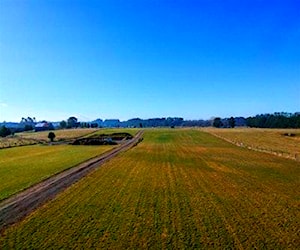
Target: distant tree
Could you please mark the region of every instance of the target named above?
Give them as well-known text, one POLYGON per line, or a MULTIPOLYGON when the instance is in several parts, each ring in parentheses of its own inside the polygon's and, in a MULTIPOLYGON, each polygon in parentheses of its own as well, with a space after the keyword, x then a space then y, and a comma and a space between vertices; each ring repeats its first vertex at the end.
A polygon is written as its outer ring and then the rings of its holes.
POLYGON ((247 126, 251 127, 270 128, 299 128, 300 126, 300 117, 299 113, 293 113, 295 114, 283 112, 277 112, 273 114, 265 114, 257 115, 254 117, 248 117, 247 120, 247 126))
POLYGON ((54 132, 49 132, 48 137, 52 143, 54 140, 54 139, 56 136, 54 132))
POLYGON ((30 123, 34 123, 34 122, 33 118, 29 117, 27 117, 27 122, 30 123))
POLYGON ((91 128, 98 128, 98 123, 91 123, 91 128))
POLYGON ((72 128, 77 127, 79 126, 78 119, 75 117, 69 117, 67 121, 67 128, 72 128))
POLYGON ((11 130, 8 128, 5 127, 7 126, 1 126, 0 129, 0 137, 5 137, 11 134, 11 130))
POLYGON ((141 123, 139 123, 139 127, 142 128, 143 126, 143 124, 141 123))
POLYGON ((229 126, 232 128, 236 127, 235 126, 235 119, 232 117, 230 117, 228 121, 229 122, 229 126))
POLYGON ((60 122, 60 127, 63 129, 65 129, 67 126, 66 120, 65 122, 64 120, 60 122))
POLYGON ((223 124, 221 120, 222 119, 218 117, 214 119, 213 124, 214 127, 219 128, 223 126, 223 124))
POLYGON ((36 123, 36 119, 34 116, 33 118, 29 117, 25 118, 23 116, 20 123, 26 124, 33 125, 36 123))
POLYGON ((24 128, 24 131, 29 131, 33 130, 33 126, 28 124, 26 124, 24 128))

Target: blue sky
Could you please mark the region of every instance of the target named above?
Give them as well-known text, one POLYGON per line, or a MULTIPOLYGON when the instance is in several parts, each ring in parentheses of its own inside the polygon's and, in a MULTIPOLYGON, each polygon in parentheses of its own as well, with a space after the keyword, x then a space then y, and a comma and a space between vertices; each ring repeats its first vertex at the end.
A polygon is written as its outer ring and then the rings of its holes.
POLYGON ((261 0, 177 0, 101 0, 97 1, 61 0, 44 1, 36 0, 0 0, 0 121, 20 121, 22 117, 30 116, 42 120, 60 121, 74 115, 81 120, 116 118, 123 120, 136 117, 145 118, 177 116, 187 119, 208 119, 214 116, 246 116, 283 111, 292 112, 300 111, 300 0, 265 1, 261 0))

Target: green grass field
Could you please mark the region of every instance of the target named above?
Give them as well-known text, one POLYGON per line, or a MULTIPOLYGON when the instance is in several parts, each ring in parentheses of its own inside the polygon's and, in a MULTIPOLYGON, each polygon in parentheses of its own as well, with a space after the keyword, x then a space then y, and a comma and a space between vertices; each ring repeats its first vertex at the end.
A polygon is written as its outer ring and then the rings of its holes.
POLYGON ((4 232, 0 240, 0 248, 7 249, 23 248, 46 249, 68 248, 129 249, 184 249, 203 248, 274 249, 295 249, 299 246, 300 200, 300 163, 270 155, 237 147, 211 135, 197 130, 169 130, 146 130, 143 142, 129 151, 123 153, 63 192, 54 200, 46 204, 18 224, 11 227, 4 232))
POLYGON ((47 146, 35 146, 17 147, 0 150, 0 174, 1 178, 0 187, 0 201, 15 193, 20 191, 56 173, 74 166, 86 160, 101 154, 106 151, 112 148, 111 146, 73 146, 69 145, 47 146))

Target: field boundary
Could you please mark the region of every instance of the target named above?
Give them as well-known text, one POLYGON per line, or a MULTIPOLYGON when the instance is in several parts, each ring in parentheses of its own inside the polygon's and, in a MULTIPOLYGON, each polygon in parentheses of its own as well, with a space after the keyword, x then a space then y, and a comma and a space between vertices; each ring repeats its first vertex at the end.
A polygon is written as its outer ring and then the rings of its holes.
POLYGON ((293 154, 285 152, 280 152, 275 150, 271 150, 260 147, 257 147, 252 145, 248 145, 242 142, 238 142, 224 137, 216 134, 212 132, 204 131, 218 138, 230 143, 239 147, 246 148, 253 151, 262 152, 274 155, 280 157, 288 159, 291 159, 296 161, 300 161, 300 155, 298 154, 293 154))
POLYGON ((134 138, 119 146, 97 157, 91 159, 74 167, 63 171, 31 187, 0 202, 0 232, 2 232, 6 227, 19 221, 32 212, 37 208, 46 202, 54 198, 58 194, 85 176, 92 171, 122 152, 126 151, 135 146, 142 140, 143 131, 139 131, 134 138))

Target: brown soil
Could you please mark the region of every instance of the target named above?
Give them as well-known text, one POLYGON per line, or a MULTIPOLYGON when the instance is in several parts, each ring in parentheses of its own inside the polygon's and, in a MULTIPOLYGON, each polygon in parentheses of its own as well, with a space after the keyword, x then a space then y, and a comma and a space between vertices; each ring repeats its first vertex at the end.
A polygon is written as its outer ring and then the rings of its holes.
POLYGON ((99 167, 104 163, 111 159, 121 152, 123 152, 138 144, 142 139, 143 131, 139 131, 133 139, 127 141, 116 148, 99 156, 70 169, 66 170, 47 179, 15 195, 5 200, 0 203, 0 232, 10 225, 19 221, 44 203, 54 198, 58 194, 89 173, 93 170, 99 167))

